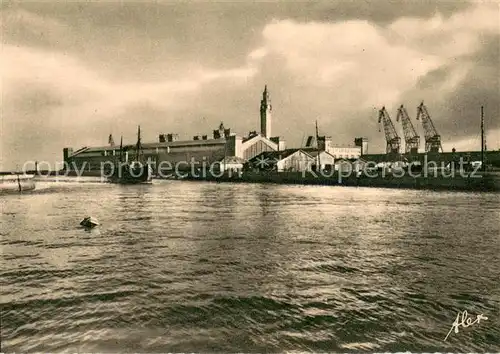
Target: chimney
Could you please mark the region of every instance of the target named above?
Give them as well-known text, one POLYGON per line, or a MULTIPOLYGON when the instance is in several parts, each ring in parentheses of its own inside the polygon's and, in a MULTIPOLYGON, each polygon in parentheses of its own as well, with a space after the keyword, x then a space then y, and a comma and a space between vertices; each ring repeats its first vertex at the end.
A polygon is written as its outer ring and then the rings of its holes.
POLYGON ((317 149, 321 151, 325 151, 326 149, 326 137, 324 136, 318 136, 317 140, 317 149))
POLYGON ((359 137, 354 139, 355 146, 362 148, 361 149, 361 155, 364 155, 368 153, 368 139, 365 137, 359 137))
POLYGON ((286 143, 284 139, 278 136, 274 137, 272 137, 269 139, 278 145, 278 151, 282 151, 286 149, 286 143))
POLYGON ((318 136, 317 147, 320 150, 329 152, 330 150, 332 138, 329 136, 318 136))
POLYGON ((178 140, 178 134, 174 134, 170 133, 166 135, 167 139, 167 142, 173 142, 178 140))
POLYGON ((71 148, 64 148, 63 151, 63 160, 64 162, 68 162, 70 157, 73 153, 73 149, 71 148))

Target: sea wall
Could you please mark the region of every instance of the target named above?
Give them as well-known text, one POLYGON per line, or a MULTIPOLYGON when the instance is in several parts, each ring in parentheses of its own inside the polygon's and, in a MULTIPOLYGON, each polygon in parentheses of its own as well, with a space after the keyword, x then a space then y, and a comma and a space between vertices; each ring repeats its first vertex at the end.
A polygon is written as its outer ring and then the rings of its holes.
POLYGON ((220 182, 249 183, 266 183, 285 184, 351 186, 388 188, 425 189, 438 190, 477 191, 500 191, 500 176, 494 175, 467 177, 458 176, 454 177, 416 177, 406 176, 398 177, 390 175, 372 178, 365 176, 358 177, 354 176, 345 177, 334 175, 330 177, 320 176, 315 176, 309 173, 304 174, 301 172, 274 172, 266 173, 244 172, 241 176, 235 175, 225 175, 221 177, 210 176, 204 177, 189 176, 184 179, 191 180, 202 180, 220 182))

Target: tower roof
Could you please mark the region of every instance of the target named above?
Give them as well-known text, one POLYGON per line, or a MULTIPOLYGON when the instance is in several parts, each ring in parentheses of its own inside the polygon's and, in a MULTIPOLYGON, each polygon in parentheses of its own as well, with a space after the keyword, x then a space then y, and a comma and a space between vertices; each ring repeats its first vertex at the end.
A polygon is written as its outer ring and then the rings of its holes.
POLYGON ((269 98, 269 93, 267 88, 267 84, 266 83, 262 96, 263 94, 263 100, 267 100, 268 102, 269 98))

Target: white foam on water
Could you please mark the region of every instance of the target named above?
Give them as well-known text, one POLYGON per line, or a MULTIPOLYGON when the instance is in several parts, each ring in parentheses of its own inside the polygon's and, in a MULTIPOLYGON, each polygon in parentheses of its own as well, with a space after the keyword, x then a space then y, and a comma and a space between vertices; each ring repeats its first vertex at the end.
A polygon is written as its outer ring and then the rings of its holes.
POLYGON ((101 177, 82 177, 60 176, 37 176, 35 179, 36 182, 51 182, 78 183, 107 183, 106 179, 101 177))

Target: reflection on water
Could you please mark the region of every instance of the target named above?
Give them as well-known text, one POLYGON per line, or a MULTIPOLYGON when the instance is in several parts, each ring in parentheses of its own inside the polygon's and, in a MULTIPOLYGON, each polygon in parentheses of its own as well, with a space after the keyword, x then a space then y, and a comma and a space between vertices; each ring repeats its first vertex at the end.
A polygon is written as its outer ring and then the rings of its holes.
POLYGON ((124 186, 95 183, 48 183, 31 194, 2 197, 1 240, 3 254, 0 286, 2 293, 2 351, 101 351, 132 352, 203 351, 252 352, 296 350, 319 351, 497 351, 500 334, 500 304, 498 276, 500 272, 500 228, 498 214, 500 203, 498 194, 444 193, 422 191, 327 187, 225 184, 166 181, 155 181, 154 185, 124 186), (467 310, 471 315, 484 314, 488 320, 450 335, 447 341, 443 340, 460 310, 467 310), (96 217, 102 225, 92 230, 79 229, 79 221, 88 214, 96 217))

